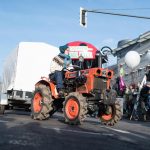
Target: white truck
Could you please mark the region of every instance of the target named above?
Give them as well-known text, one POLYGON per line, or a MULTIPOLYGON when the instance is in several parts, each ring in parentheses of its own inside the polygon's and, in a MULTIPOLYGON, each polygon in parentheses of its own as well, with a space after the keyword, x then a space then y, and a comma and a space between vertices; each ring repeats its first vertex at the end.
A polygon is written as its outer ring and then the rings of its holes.
POLYGON ((20 42, 17 48, 14 50, 12 52, 7 58, 4 64, 3 71, 1 86, 0 97, 0 114, 3 114, 5 110, 5 106, 6 106, 12 107, 17 106, 29 109, 28 108, 30 107, 35 84, 41 77, 42 76, 48 77, 48 75, 50 72, 49 67, 50 69, 50 62, 54 56, 58 54, 60 50, 56 47, 45 43, 37 42, 20 42))

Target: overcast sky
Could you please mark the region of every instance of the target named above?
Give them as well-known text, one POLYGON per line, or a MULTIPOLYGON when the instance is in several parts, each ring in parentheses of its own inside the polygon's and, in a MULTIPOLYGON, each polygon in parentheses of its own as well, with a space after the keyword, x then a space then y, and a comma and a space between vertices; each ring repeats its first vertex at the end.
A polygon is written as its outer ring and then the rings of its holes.
POLYGON ((2 66, 4 61, 7 56, 21 41, 44 42, 58 47, 59 46, 69 42, 79 40, 91 43, 92 44, 99 48, 106 45, 113 48, 117 47, 117 41, 124 39, 132 39, 136 38, 141 34, 145 32, 149 31, 150 25, 150 20, 139 19, 106 15, 91 13, 87 13, 88 23, 87 28, 84 28, 79 25, 79 11, 80 7, 92 10, 96 9, 118 13, 122 13, 134 15, 146 16, 150 17, 150 1, 146 0, 142 1, 143 0, 0 0, 0 76, 2 72, 2 66))

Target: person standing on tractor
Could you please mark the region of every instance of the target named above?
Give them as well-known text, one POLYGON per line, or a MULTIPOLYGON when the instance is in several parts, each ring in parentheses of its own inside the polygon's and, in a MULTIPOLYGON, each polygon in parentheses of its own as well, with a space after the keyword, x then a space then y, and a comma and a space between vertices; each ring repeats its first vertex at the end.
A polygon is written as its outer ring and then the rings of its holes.
POLYGON ((63 70, 69 67, 70 66, 72 62, 71 59, 69 55, 69 47, 66 45, 62 46, 59 47, 60 53, 52 59, 52 61, 50 65, 50 79, 55 81, 56 83, 56 87, 59 95, 61 98, 64 94, 63 76, 63 70))

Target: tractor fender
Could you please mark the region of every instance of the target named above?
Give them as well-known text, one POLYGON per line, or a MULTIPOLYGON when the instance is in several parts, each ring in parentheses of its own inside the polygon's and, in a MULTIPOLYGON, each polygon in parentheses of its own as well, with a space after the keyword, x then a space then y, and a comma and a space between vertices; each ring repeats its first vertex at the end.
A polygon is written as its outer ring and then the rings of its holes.
POLYGON ((55 84, 53 82, 49 81, 49 79, 45 77, 41 77, 41 80, 36 83, 35 86, 36 87, 38 87, 39 84, 42 84, 48 86, 50 89, 52 97, 54 97, 56 100, 58 97, 58 92, 57 92, 55 84))

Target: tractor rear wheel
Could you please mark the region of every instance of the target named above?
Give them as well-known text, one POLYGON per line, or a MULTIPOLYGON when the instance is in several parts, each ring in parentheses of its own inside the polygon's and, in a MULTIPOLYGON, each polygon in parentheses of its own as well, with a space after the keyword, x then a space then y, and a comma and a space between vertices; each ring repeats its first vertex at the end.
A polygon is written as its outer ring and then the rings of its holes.
POLYGON ((65 121, 66 122, 72 125, 74 125, 81 124, 81 120, 82 121, 85 119, 87 111, 87 105, 86 98, 82 96, 83 95, 78 93, 78 92, 74 92, 70 93, 68 96, 67 95, 63 104, 63 110, 65 121))
POLYGON ((117 99, 114 104, 106 105, 103 106, 103 110, 100 110, 100 114, 99 115, 101 123, 103 123, 105 125, 113 126, 115 124, 120 120, 122 116, 120 103, 119 102, 117 99))
POLYGON ((53 101, 52 96, 51 98, 51 93, 49 87, 45 86, 47 85, 39 84, 39 86, 35 88, 34 96, 31 102, 31 117, 36 120, 44 120, 49 118, 49 114, 53 109, 52 105, 53 101))

